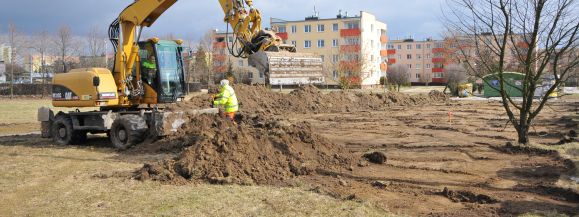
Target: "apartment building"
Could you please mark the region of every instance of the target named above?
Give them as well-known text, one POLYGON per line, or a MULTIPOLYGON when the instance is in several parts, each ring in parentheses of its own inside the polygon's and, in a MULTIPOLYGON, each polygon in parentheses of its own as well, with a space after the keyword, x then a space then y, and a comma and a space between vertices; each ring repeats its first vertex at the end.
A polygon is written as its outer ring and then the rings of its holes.
POLYGON ((308 17, 303 20, 291 21, 273 18, 271 20, 271 28, 288 44, 292 44, 296 46, 297 52, 308 53, 313 53, 321 56, 324 62, 324 68, 326 76, 326 83, 332 85, 338 84, 339 80, 345 78, 359 84, 364 87, 379 85, 380 79, 386 72, 387 67, 386 62, 387 26, 385 23, 378 21, 374 15, 362 11, 359 15, 349 16, 340 12, 335 18, 326 19, 322 19, 317 16, 308 17))
POLYGON ((5 83, 7 79, 6 78, 6 65, 4 61, 0 60, 0 83, 5 83))
MULTIPOLYGON (((388 43, 388 65, 399 64, 406 66, 410 69, 409 74, 410 82, 414 84, 443 84, 446 82, 445 77, 445 67, 452 64, 462 65, 467 59, 473 63, 484 58, 488 61, 496 61, 497 57, 483 45, 477 48, 475 44, 489 44, 493 43, 490 35, 483 35, 475 36, 466 36, 450 37, 440 40, 429 39, 418 41, 413 39, 393 40, 388 43)), ((513 35, 513 42, 507 43, 507 50, 505 58, 505 71, 520 71, 519 66, 516 49, 526 49, 529 47, 524 42, 522 35, 513 35)))
POLYGON ((11 58, 12 53, 12 49, 8 45, 4 44, 0 44, 0 61, 2 61, 6 63, 9 63, 11 58))
POLYGON ((393 40, 388 43, 387 48, 388 65, 399 64, 406 66, 409 70, 409 78, 411 83, 419 83, 423 84, 427 83, 440 84, 444 84, 444 65, 445 61, 444 54, 444 46, 445 44, 443 40, 436 40, 428 39, 420 41, 412 39, 404 39, 402 40, 393 40))

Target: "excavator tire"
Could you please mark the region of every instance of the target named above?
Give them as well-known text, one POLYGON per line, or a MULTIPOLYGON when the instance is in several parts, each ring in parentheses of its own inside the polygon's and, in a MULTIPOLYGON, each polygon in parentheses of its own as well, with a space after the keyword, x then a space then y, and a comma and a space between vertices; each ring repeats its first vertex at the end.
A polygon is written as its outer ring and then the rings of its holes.
POLYGON ((111 127, 110 134, 110 139, 114 147, 120 150, 125 150, 143 141, 147 130, 148 129, 147 124, 144 118, 138 115, 124 115, 114 121, 111 127))
POLYGON ((51 128, 51 134, 54 142, 60 145, 82 144, 82 143, 86 142, 87 138, 87 133, 83 131, 74 131, 73 129, 72 120, 70 116, 65 114, 61 114, 56 116, 51 128))

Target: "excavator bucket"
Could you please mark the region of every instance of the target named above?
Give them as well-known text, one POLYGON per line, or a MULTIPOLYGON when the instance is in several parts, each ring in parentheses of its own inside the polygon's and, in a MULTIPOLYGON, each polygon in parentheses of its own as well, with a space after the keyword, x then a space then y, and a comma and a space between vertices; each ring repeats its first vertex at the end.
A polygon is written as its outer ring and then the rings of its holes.
POLYGON ((272 85, 284 85, 307 84, 320 84, 324 83, 323 64, 321 57, 313 54, 305 53, 293 53, 285 51, 273 52, 261 51, 249 56, 249 65, 256 68, 265 75, 266 83, 272 85))

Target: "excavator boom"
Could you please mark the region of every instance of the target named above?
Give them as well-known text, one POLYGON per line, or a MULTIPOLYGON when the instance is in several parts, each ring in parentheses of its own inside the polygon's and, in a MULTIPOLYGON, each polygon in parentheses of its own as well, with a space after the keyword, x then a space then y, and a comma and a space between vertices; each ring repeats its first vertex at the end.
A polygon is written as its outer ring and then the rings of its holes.
POLYGON ((236 41, 233 43, 240 45, 238 49, 228 47, 229 52, 235 57, 248 58, 249 64, 255 67, 265 75, 266 83, 274 85, 305 83, 313 84, 324 82, 323 69, 323 62, 321 57, 311 54, 301 53, 297 53, 294 45, 284 44, 283 40, 272 31, 262 29, 262 19, 260 11, 254 7, 253 0, 219 0, 225 16, 224 21, 228 24, 231 29, 236 41))

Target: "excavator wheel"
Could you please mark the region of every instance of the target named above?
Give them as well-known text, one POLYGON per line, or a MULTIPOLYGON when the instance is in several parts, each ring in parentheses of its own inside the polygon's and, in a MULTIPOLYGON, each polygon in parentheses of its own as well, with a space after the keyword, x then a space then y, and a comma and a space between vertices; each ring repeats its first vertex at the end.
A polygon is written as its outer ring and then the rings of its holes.
POLYGON ((52 137, 54 142, 60 145, 82 144, 82 143, 86 142, 87 138, 87 133, 83 131, 74 131, 73 128, 72 121, 71 117, 67 115, 61 114, 56 117, 52 125, 51 132, 52 137))
POLYGON ((114 147, 121 150, 125 150, 143 141, 147 130, 148 129, 146 121, 142 117, 138 115, 124 115, 114 121, 111 127, 110 134, 110 139, 114 147))

